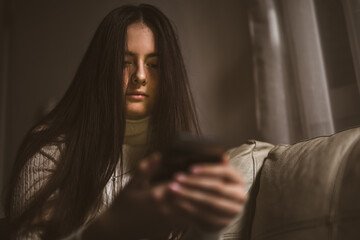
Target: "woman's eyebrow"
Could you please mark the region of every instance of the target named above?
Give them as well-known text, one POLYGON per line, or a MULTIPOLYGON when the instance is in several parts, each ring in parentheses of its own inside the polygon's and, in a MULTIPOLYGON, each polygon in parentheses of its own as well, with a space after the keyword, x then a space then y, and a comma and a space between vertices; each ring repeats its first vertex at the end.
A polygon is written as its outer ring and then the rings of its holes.
POLYGON ((157 57, 160 55, 156 52, 152 53, 148 54, 147 53, 146 58, 157 57))
POLYGON ((127 51, 126 50, 125 55, 131 56, 135 56, 138 55, 132 52, 127 51))
MULTIPOLYGON (((152 52, 154 53, 150 53, 145 56, 145 58, 157 57, 160 55, 156 52, 152 52)), ((130 51, 126 51, 125 54, 127 56, 135 57, 138 55, 135 53, 130 51)))

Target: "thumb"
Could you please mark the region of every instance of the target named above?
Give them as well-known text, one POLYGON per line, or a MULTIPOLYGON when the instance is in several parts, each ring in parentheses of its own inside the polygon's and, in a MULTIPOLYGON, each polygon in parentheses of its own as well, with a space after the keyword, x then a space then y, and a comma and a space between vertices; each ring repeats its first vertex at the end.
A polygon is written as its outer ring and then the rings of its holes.
POLYGON ((230 160, 228 159, 230 159, 228 154, 223 154, 221 159, 221 163, 224 165, 228 165, 230 160))
POLYGON ((158 152, 156 152, 145 158, 139 163, 138 167, 137 172, 134 177, 137 179, 137 182, 141 182, 144 183, 149 181, 153 175, 157 172, 160 167, 161 159, 161 154, 158 152))

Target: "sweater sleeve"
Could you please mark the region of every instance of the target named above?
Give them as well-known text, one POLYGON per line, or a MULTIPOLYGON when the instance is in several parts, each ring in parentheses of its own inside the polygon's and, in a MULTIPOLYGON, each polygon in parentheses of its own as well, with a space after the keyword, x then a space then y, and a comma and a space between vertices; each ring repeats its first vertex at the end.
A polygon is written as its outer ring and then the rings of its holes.
MULTIPOLYGON (((12 198, 13 198, 13 202, 10 213, 10 218, 19 217, 26 208, 29 202, 40 189, 45 185, 48 180, 50 175, 54 172, 56 167, 56 163, 59 157, 60 153, 59 148, 54 145, 49 146, 44 147, 30 159, 26 163, 23 167, 18 177, 14 192, 12 198)), ((27 233, 23 232, 17 234, 16 239, 40 239, 37 233, 27 233)))

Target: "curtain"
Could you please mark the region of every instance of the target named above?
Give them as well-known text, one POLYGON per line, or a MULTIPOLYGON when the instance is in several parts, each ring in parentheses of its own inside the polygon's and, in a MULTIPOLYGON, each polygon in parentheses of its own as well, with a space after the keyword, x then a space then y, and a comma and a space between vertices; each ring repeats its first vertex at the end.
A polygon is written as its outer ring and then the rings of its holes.
POLYGON ((352 54, 354 61, 355 69, 357 78, 357 82, 359 90, 360 92, 360 0, 343 0, 342 2, 344 9, 345 16, 348 30, 351 49, 352 54))
POLYGON ((328 135, 354 126, 358 126, 360 122, 360 102, 359 89, 356 78, 356 72, 359 62, 355 57, 360 55, 354 53, 354 49, 359 50, 359 45, 355 46, 351 42, 358 42, 359 32, 355 35, 351 31, 360 27, 359 22, 359 11, 353 11, 351 21, 356 27, 348 28, 349 22, 345 17, 347 13, 340 0, 317 1, 313 0, 248 0, 249 21, 253 47, 257 127, 262 139, 275 144, 282 143, 293 143, 301 140, 323 135, 328 135), (355 41, 350 41, 352 34, 357 37, 355 41))

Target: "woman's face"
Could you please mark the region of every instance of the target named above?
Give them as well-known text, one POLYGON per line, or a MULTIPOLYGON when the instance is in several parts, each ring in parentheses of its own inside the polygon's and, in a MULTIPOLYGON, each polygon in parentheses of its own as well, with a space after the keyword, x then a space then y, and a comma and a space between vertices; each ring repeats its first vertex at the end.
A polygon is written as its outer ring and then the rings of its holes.
POLYGON ((157 96, 159 80, 158 56, 153 32, 147 26, 142 23, 135 23, 128 26, 127 31, 124 61, 124 70, 123 70, 125 85, 126 111, 126 118, 134 120, 141 119, 148 116, 152 113, 157 96))

